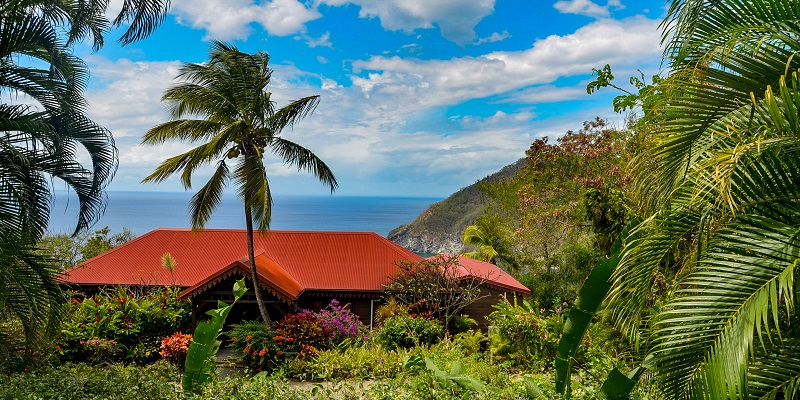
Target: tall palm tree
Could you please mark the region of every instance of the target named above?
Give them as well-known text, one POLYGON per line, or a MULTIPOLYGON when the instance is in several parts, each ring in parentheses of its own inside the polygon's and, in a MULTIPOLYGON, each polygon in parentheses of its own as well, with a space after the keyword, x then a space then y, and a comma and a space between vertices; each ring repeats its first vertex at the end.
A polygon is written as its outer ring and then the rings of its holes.
POLYGON ((609 303, 615 321, 633 340, 655 356, 659 382, 668 398, 798 398, 800 385, 800 333, 795 312, 798 290, 794 277, 800 256, 800 56, 800 0, 674 0, 663 24, 670 74, 664 84, 666 100, 661 107, 665 119, 654 133, 655 148, 648 156, 647 168, 640 169, 637 180, 643 208, 651 213, 628 237, 619 267, 613 275, 609 303), (675 278, 663 297, 655 296, 653 277, 667 271, 675 278))
POLYGON ((208 64, 183 64, 178 77, 182 82, 166 91, 162 97, 169 105, 173 120, 161 124, 149 130, 143 137, 143 144, 157 145, 170 140, 182 140, 200 144, 185 153, 169 158, 142 182, 161 182, 181 169, 181 183, 188 189, 192 187, 191 178, 196 168, 214 163, 217 167, 210 179, 192 198, 190 205, 192 229, 202 229, 221 199, 225 187, 232 177, 237 184, 239 197, 244 203, 251 274, 260 311, 265 324, 272 326, 261 292, 255 264, 253 238, 253 221, 258 222, 258 230, 269 229, 272 206, 272 198, 263 158, 268 149, 286 163, 312 174, 333 191, 338 185, 332 172, 324 162, 309 150, 280 136, 281 132, 312 112, 318 104, 319 96, 304 97, 278 109, 267 89, 273 71, 268 67, 269 55, 264 52, 248 54, 239 51, 235 46, 215 41, 211 46, 208 64), (232 171, 229 167, 228 162, 235 163, 232 171))

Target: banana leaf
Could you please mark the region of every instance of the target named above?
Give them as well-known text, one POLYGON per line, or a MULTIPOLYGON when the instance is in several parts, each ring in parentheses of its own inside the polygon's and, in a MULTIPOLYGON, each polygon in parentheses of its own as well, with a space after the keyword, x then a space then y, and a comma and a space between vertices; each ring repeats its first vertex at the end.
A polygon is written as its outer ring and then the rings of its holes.
POLYGON ((216 355, 221 342, 217 339, 223 328, 226 319, 233 305, 247 292, 243 277, 235 283, 233 288, 234 300, 230 305, 219 300, 217 309, 210 310, 206 313, 211 316, 210 320, 199 323, 195 330, 187 355, 182 383, 183 388, 185 392, 194 392, 203 384, 208 382, 212 379, 216 366, 216 355))
POLYGON ((556 377, 555 384, 556 392, 568 396, 570 387, 569 383, 571 374, 573 360, 588 327, 606 296, 610 288, 610 278, 619 263, 621 256, 621 244, 618 239, 611 248, 612 254, 609 258, 599 261, 586 280, 580 291, 573 308, 569 312, 558 347, 555 361, 556 377))

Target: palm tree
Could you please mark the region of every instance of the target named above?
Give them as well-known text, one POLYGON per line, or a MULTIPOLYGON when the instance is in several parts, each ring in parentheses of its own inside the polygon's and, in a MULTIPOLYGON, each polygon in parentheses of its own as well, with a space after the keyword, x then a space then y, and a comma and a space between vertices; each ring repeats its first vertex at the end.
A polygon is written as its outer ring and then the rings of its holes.
POLYGON ((314 111, 320 96, 311 96, 298 99, 279 109, 271 99, 271 93, 267 91, 272 72, 268 67, 269 55, 264 52, 245 54, 232 45, 214 41, 211 47, 209 62, 204 64, 185 63, 178 77, 184 81, 167 90, 161 99, 168 102, 173 119, 148 130, 143 139, 144 144, 157 145, 169 140, 184 140, 192 143, 205 142, 184 153, 167 159, 148 176, 142 182, 160 182, 182 169, 181 182, 186 189, 192 188, 191 177, 196 168, 215 162, 216 168, 210 179, 192 198, 190 205, 192 229, 202 229, 221 199, 225 187, 232 177, 238 185, 238 195, 244 204, 250 266, 256 296, 263 321, 270 327, 271 323, 261 294, 254 256, 253 233, 253 221, 258 222, 258 230, 267 230, 270 224, 272 199, 263 158, 266 150, 270 150, 287 164, 311 173, 333 191, 338 185, 332 172, 324 162, 309 150, 280 136, 282 130, 314 111), (232 171, 229 167, 228 162, 236 162, 232 171), (194 115, 199 119, 186 119, 194 115))
POLYGON ((471 225, 465 228, 462 237, 462 241, 466 244, 476 248, 476 251, 464 253, 463 256, 488 262, 504 267, 510 272, 517 272, 519 267, 514 257, 511 240, 505 229, 499 216, 494 213, 487 213, 477 219, 475 225, 471 225))
MULTIPOLYGON (((85 116, 86 103, 83 97, 88 71, 82 61, 72 54, 70 44, 91 36, 97 49, 102 45, 103 36, 111 27, 131 23, 120 40, 124 45, 149 35, 163 19, 168 2, 159 0, 126 0, 117 18, 110 23, 105 15, 109 2, 91 2, 72 0, 9 0, 0 4, 0 93, 6 101, 0 104, 0 320, 12 318, 21 322, 27 345, 54 332, 63 310, 64 296, 55 280, 54 261, 38 256, 32 247, 46 230, 49 218, 52 177, 62 181, 78 195, 79 213, 75 232, 88 228, 102 213, 105 199, 104 190, 116 170, 117 155, 111 134, 85 116), (81 148, 89 156, 91 167, 79 163, 77 153, 81 148)), ((14 346, 0 334, 0 353, 14 346)))
POLYGON ((663 25, 670 75, 663 83, 665 100, 660 108, 665 119, 652 134, 656 141, 645 168, 640 168, 636 182, 647 217, 628 236, 619 267, 614 273, 608 300, 614 320, 633 341, 656 356, 658 381, 668 398, 798 398, 800 379, 800 335, 795 307, 798 291, 794 276, 800 257, 800 88, 800 38, 800 0, 674 0, 663 25), (674 279, 662 293, 655 293, 653 277, 666 273, 674 279))

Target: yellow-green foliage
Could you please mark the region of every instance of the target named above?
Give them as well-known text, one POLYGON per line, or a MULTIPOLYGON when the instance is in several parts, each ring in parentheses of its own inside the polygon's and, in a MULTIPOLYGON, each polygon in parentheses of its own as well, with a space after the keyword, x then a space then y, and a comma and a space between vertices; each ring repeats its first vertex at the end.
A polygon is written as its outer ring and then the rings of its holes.
POLYGON ((297 359, 290 364, 287 370, 293 377, 303 379, 322 380, 393 378, 401 372, 404 362, 404 358, 413 354, 413 350, 398 349, 388 351, 374 341, 362 346, 343 349, 321 351, 316 358, 303 360, 297 359))

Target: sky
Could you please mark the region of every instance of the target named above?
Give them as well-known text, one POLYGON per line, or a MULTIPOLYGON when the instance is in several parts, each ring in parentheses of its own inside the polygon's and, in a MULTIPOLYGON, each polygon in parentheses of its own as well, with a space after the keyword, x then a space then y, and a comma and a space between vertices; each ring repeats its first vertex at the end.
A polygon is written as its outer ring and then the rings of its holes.
MULTIPOLYGON (((244 52, 267 51, 274 71, 270 90, 279 107, 296 98, 318 94, 322 98, 315 112, 281 135, 315 152, 333 171, 340 186, 335 195, 361 196, 445 197, 523 157, 534 138, 546 136, 554 139, 569 130, 578 130, 584 121, 600 116, 621 127, 626 116, 613 113, 610 100, 618 94, 611 88, 589 96, 584 88, 592 78, 592 70, 610 63, 621 86, 640 70, 648 76, 662 72, 659 24, 664 15, 664 1, 604 0, 271 0, 174 0, 163 26, 145 40, 121 48, 110 36, 105 47, 94 53, 87 42, 75 49, 92 71, 88 86, 89 116, 112 132, 119 150, 119 167, 109 191, 183 191, 177 176, 161 184, 140 183, 162 160, 190 149, 189 144, 174 142, 155 147, 140 145, 142 135, 151 127, 170 119, 160 95, 173 84, 181 64, 207 61, 210 40, 231 42, 244 52)), ((329 191, 315 179, 285 166, 270 154, 265 158, 272 194, 329 195, 329 191)), ((195 172, 195 191, 210 177, 210 168, 195 172)))

